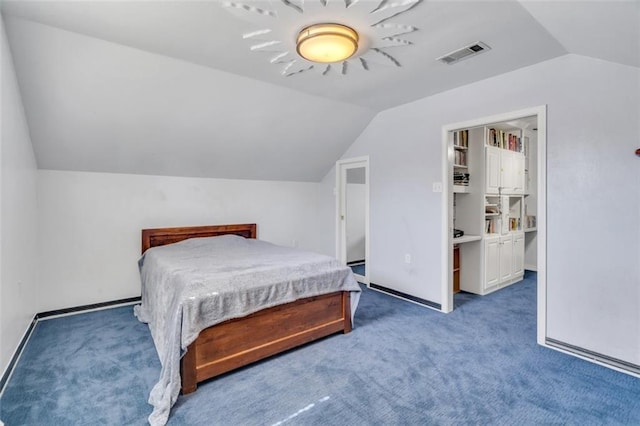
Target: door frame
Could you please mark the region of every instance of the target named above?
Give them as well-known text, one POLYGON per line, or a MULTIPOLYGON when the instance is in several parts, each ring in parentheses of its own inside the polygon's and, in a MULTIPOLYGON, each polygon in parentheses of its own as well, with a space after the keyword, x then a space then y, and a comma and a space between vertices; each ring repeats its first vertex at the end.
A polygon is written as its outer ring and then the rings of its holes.
POLYGON ((365 276, 355 274, 357 280, 369 286, 370 280, 370 227, 369 223, 370 215, 370 196, 369 156, 362 156, 353 158, 337 160, 335 170, 336 168, 336 216, 336 258, 346 265, 346 219, 346 197, 347 169, 365 168, 365 276))
POLYGON ((546 262, 547 228, 546 160, 547 136, 547 105, 534 107, 495 115, 462 122, 448 124, 442 127, 442 147, 444 155, 442 157, 442 180, 443 184, 442 199, 441 260, 441 311, 449 314, 453 309, 453 290, 452 286, 453 278, 453 236, 453 162, 454 156, 453 141, 449 134, 456 130, 467 128, 476 127, 533 116, 537 117, 537 204, 537 239, 538 243, 537 252, 537 339, 538 343, 544 345, 546 334, 546 262))

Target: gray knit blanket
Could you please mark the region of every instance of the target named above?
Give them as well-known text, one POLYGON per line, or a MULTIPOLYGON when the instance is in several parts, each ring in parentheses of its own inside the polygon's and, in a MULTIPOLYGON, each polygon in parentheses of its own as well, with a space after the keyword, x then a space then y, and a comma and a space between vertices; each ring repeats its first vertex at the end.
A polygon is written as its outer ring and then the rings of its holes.
POLYGON ((181 385, 180 374, 180 358, 202 330, 213 325, 230 319, 242 317, 263 309, 305 298, 340 291, 351 291, 351 311, 353 320, 360 296, 360 289, 350 269, 331 257, 297 249, 275 245, 268 242, 231 235, 215 237, 196 238, 147 250, 139 260, 142 290, 142 304, 134 307, 134 312, 140 321, 148 323, 162 366, 161 377, 150 393, 149 402, 154 408, 148 420, 151 425, 163 425, 167 422, 171 408, 178 397, 181 385))

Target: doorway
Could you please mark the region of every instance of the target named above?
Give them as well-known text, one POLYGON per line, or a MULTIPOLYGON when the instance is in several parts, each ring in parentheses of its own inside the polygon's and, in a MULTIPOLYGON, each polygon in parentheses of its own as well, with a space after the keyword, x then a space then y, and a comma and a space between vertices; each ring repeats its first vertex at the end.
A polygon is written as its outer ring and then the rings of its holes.
POLYGON ((369 257, 369 157, 364 157, 340 160, 336 164, 336 186, 337 204, 336 226, 337 232, 336 257, 343 263, 351 267, 357 280, 362 283, 368 285, 370 268, 369 257))
MULTIPOLYGON (((454 268, 454 246, 453 233, 455 228, 454 211, 457 215, 464 214, 468 209, 461 208, 463 197, 472 198, 476 195, 472 187, 459 192, 468 193, 454 203, 455 198, 454 187, 454 164, 458 163, 454 147, 454 134, 461 129, 473 129, 500 123, 517 122, 528 118, 536 130, 535 153, 532 157, 535 164, 529 165, 537 171, 535 175, 536 196, 535 203, 535 222, 537 244, 535 258, 537 264, 538 298, 538 342, 544 341, 546 325, 546 182, 546 106, 532 108, 443 126, 443 165, 442 224, 442 279, 441 284, 442 306, 441 310, 446 313, 451 312, 454 308, 453 298, 454 268)), ((471 243, 466 248, 473 251, 483 240, 484 219, 479 224, 480 229, 472 233, 477 234, 477 241, 471 243)), ((484 277, 484 262, 477 260, 472 272, 484 277)), ((527 217, 520 217, 523 222, 527 217)), ((486 200, 485 207, 482 211, 486 212, 486 200)), ((522 200, 528 197, 524 194, 522 200)))

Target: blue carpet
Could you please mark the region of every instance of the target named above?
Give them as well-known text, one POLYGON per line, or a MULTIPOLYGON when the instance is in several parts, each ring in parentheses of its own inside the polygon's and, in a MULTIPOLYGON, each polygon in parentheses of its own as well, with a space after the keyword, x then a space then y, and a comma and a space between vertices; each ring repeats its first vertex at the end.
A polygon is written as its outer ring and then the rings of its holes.
MULTIPOLYGON (((336 335, 201 384, 194 394, 180 397, 169 420, 169 425, 263 425, 286 424, 304 425, 475 424, 640 424, 640 380, 536 345, 535 274, 529 274, 525 281, 484 297, 464 296, 464 303, 448 316, 366 289, 356 316, 355 330, 347 335, 336 335)), ((149 391, 159 376, 160 366, 148 329, 133 316, 131 306, 39 322, 0 402, 0 418, 8 425, 144 424, 151 408, 146 402, 149 391)))
POLYGON ((365 264, 360 264, 358 265, 352 265, 350 266, 353 272, 353 273, 365 276, 365 264))

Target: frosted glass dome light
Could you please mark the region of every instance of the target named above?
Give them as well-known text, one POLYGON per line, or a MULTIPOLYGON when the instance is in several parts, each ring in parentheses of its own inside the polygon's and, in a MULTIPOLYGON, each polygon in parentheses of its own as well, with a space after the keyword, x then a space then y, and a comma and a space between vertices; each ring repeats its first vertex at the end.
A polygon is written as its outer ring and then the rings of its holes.
POLYGON ((351 28, 344 25, 331 23, 323 23, 309 26, 301 30, 297 38, 297 45, 296 49, 299 55, 312 62, 323 63, 332 63, 342 61, 350 57, 357 51, 359 38, 357 32, 351 28))

